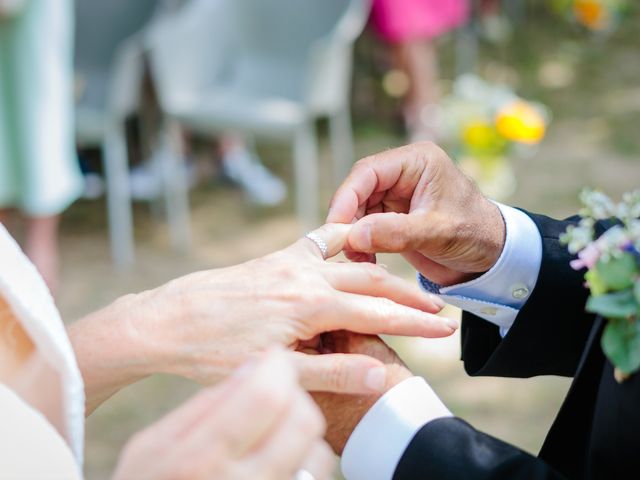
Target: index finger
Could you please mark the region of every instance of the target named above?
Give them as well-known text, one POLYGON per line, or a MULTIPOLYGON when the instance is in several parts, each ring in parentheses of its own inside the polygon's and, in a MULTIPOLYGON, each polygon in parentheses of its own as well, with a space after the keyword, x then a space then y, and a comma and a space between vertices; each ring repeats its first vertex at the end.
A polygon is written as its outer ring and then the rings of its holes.
POLYGON ((352 223, 354 219, 362 217, 365 211, 368 199, 375 193, 389 189, 399 180, 403 170, 403 160, 397 156, 400 152, 396 150, 389 151, 367 157, 357 162, 350 173, 338 189, 331 200, 326 223, 352 223))

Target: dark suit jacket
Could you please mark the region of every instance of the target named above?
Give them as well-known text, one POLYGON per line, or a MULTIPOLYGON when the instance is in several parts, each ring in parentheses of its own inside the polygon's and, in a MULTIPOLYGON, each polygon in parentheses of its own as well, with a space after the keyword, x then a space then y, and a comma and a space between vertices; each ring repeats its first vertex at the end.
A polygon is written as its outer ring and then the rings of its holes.
POLYGON ((471 375, 484 375, 510 377, 529 377, 539 375, 574 376, 574 381, 537 457, 479 431, 457 418, 440 419, 426 424, 416 435, 404 453, 394 475, 394 480, 427 479, 640 479, 640 373, 620 384, 615 381, 612 366, 602 353, 600 342, 604 321, 586 313, 584 309, 588 292, 584 285, 583 272, 573 271, 569 265, 570 257, 565 246, 559 243, 558 237, 572 221, 557 221, 544 216, 530 215, 542 235, 543 247, 542 263, 536 287, 505 338, 501 339, 497 327, 482 319, 465 313, 462 326, 462 355, 466 371, 471 375))

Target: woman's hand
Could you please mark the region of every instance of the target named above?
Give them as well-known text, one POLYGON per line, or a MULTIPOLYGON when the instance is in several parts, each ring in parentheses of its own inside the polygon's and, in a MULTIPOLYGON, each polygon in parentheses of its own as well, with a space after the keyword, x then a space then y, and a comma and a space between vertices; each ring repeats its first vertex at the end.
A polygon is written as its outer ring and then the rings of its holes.
POLYGON ((255 365, 244 367, 226 382, 218 387, 206 389, 156 423, 134 436, 124 448, 113 480, 136 479, 144 480, 203 479, 292 479, 297 471, 303 468, 319 480, 330 479, 335 461, 329 447, 321 440, 326 427, 322 415, 307 393, 298 386, 295 369, 283 354, 274 352, 255 365))
MULTIPOLYGON (((317 245, 308 238, 302 238, 290 247, 262 258, 233 267, 194 273, 172 281, 154 290, 123 298, 101 313, 102 319, 85 319, 69 330, 85 380, 89 410, 121 387, 147 375, 160 372, 177 374, 207 385, 218 381, 247 360, 274 346, 288 348, 300 373, 303 386, 311 390, 357 393, 377 392, 384 388, 386 372, 381 362, 365 355, 336 355, 313 356, 294 351, 301 346, 312 345, 320 333, 343 329, 361 333, 440 337, 450 335, 457 327, 456 322, 436 315, 444 304, 436 297, 422 292, 417 286, 391 275, 379 265, 325 262, 317 245)), ((314 232, 327 243, 329 257, 342 251, 351 226, 329 224, 314 232)))
MULTIPOLYGON (((426 294, 417 287, 389 274, 382 266, 325 262, 317 245, 307 238, 303 238, 290 247, 257 260, 229 268, 195 273, 168 283, 148 295, 146 307, 156 313, 136 323, 138 330, 149 334, 145 345, 166 361, 162 370, 191 378, 202 383, 210 383, 223 377, 248 358, 276 345, 293 350, 324 332, 342 329, 363 333, 440 337, 450 335, 457 326, 434 314, 440 310, 441 304, 436 298, 426 294)), ((302 383, 308 389, 360 393, 378 391, 384 382, 382 364, 365 356, 334 355, 321 357, 292 353, 300 370, 302 383)), ((314 232, 327 243, 329 257, 341 252, 350 227, 337 224, 325 226, 314 232)))

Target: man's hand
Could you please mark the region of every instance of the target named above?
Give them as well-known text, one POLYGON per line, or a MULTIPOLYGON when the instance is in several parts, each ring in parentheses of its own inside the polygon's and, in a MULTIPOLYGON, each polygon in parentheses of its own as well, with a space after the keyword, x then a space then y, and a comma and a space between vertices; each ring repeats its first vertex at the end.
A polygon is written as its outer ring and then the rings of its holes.
POLYGON ((385 389, 383 393, 371 395, 353 395, 322 393, 317 393, 312 395, 325 416, 327 423, 327 431, 325 439, 337 454, 341 455, 347 441, 356 426, 365 414, 384 393, 402 381, 413 376, 394 351, 390 348, 377 336, 357 334, 345 331, 338 331, 322 335, 321 340, 322 344, 321 349, 322 353, 342 353, 370 355, 383 363, 387 372, 385 389))
POLYGON ((425 142, 387 151, 359 161, 333 197, 327 222, 342 223, 355 223, 348 237, 347 254, 353 260, 372 260, 372 255, 379 252, 401 252, 413 266, 428 278, 442 285, 449 285, 466 281, 490 269, 498 259, 504 246, 505 226, 499 209, 481 194, 475 184, 456 167, 446 153, 432 143, 425 142))

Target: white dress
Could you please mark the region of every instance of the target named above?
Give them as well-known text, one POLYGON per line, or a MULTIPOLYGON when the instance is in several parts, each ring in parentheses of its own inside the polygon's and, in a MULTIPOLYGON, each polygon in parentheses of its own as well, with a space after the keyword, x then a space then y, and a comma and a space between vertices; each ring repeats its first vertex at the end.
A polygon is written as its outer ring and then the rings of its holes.
POLYGON ((47 379, 34 387, 41 390, 44 397, 58 395, 61 407, 60 424, 57 429, 52 426, 45 416, 19 395, 10 386, 0 383, 0 471, 0 478, 81 478, 84 428, 84 386, 69 339, 59 314, 43 280, 4 227, 0 224, 0 297, 13 315, 14 321, 18 323, 31 341, 35 352, 30 358, 41 359, 54 374, 52 379, 47 379), (50 390, 48 380, 54 381, 57 387, 50 390))

